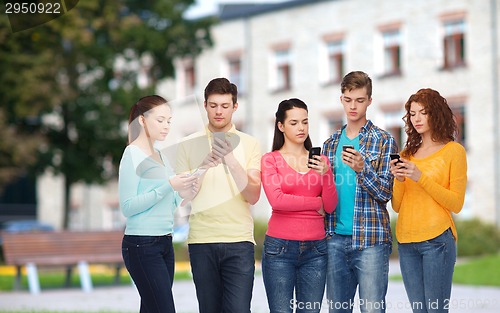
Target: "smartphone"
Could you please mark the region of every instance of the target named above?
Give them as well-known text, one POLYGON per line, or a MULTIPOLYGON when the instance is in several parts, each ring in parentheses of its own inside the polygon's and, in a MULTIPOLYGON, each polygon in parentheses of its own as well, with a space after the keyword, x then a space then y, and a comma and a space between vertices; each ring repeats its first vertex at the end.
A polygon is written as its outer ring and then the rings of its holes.
POLYGON ((225 132, 214 132, 213 135, 214 139, 213 144, 220 146, 217 142, 216 140, 215 142, 215 138, 217 138, 223 141, 225 140, 225 132))
POLYGON ((398 161, 394 164, 396 165, 400 163, 401 163, 403 162, 398 159, 400 159, 400 155, 397 153, 391 153, 390 156, 391 160, 397 159, 398 161))
POLYGON ((342 150, 348 153, 349 153, 353 154, 350 152, 346 150, 349 148, 354 150, 354 146, 352 145, 343 145, 342 148, 342 150))
MULTIPOLYGON (((321 153, 321 147, 313 147, 309 150, 309 154, 308 159, 315 159, 312 157, 316 155, 319 156, 321 153)), ((308 160, 308 167, 310 167, 310 161, 308 160)))
POLYGON ((192 174, 191 172, 191 176, 194 176, 199 177, 208 170, 205 168, 197 168, 192 174))

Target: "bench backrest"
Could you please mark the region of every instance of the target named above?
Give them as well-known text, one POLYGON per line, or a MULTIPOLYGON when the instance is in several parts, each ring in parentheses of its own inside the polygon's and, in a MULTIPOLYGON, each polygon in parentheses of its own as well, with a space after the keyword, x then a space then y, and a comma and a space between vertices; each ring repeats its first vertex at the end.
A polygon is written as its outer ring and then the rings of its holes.
POLYGON ((23 265, 30 262, 42 265, 75 264, 81 261, 86 261, 90 263, 122 263, 121 248, 121 243, 123 236, 123 231, 58 231, 54 232, 18 233, 2 233, 4 258, 7 265, 23 265))

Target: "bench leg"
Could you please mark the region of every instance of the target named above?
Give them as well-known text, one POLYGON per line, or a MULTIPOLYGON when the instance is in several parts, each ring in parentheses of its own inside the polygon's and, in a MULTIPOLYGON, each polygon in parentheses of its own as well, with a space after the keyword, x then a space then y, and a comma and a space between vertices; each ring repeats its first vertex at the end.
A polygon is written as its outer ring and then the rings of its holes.
POLYGON ((14 290, 16 291, 21 290, 21 285, 22 271, 22 267, 20 266, 16 266, 16 275, 14 283, 14 290))
POLYGON ((65 287, 69 288, 71 285, 72 270, 72 266, 70 265, 66 267, 65 274, 65 287))
POLYGON ((40 288, 39 279, 38 277, 36 265, 33 263, 27 263, 26 265, 28 282, 30 293, 35 294, 39 294, 40 292, 40 288))
POLYGON ((93 288, 93 287, 89 270, 89 267, 86 261, 80 261, 78 264, 81 286, 83 291, 86 292, 91 292, 93 288))
POLYGON ((114 283, 115 285, 119 285, 121 280, 120 274, 121 266, 122 265, 116 265, 115 268, 115 272, 114 283))

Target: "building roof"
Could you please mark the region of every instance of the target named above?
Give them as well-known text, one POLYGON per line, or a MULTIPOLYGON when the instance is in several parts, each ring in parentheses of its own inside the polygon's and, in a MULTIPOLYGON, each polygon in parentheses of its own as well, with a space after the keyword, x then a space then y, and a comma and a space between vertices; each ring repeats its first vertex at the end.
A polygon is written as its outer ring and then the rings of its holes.
POLYGON ((244 18, 267 13, 291 8, 304 5, 308 5, 319 2, 328 1, 336 1, 334 0, 290 0, 292 1, 287 1, 275 3, 243 3, 239 4, 233 3, 223 4, 225 3, 220 4, 219 9, 219 19, 222 21, 228 21, 228 20, 244 18))

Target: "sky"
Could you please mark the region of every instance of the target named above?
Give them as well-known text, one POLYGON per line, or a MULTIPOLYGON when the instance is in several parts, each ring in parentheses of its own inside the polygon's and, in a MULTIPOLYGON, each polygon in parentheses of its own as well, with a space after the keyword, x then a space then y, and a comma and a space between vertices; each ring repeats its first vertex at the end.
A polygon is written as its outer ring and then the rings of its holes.
POLYGON ((285 0, 196 0, 196 4, 186 12, 186 18, 195 18, 213 14, 217 13, 218 5, 224 3, 261 3, 268 2, 266 3, 275 2, 282 2, 285 0))

